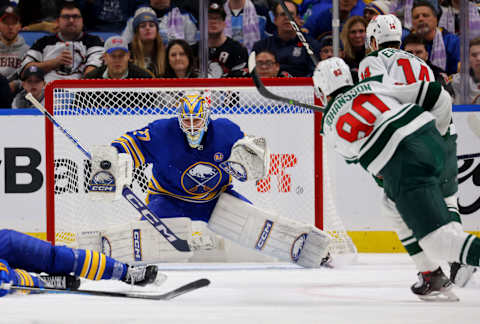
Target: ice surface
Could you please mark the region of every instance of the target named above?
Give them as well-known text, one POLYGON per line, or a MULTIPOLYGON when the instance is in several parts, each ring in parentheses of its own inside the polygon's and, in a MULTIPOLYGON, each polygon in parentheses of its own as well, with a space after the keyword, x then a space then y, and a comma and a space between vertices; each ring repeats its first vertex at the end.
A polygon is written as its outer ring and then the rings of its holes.
MULTIPOLYGON (((164 264, 160 266, 169 277, 165 284, 157 288, 160 293, 192 280, 203 277, 212 280, 210 286, 169 301, 153 301, 105 297, 50 294, 34 295, 11 295, 0 299, 0 323, 147 323, 151 324, 174 323, 243 323, 323 323, 383 323, 436 323, 480 323, 480 275, 476 274, 466 288, 456 288, 455 291, 460 298, 461 302, 421 302, 410 292, 409 287, 416 279, 416 270, 406 254, 360 254, 357 264, 334 269, 301 269, 289 264, 164 264)), ((95 289, 127 290, 131 288, 119 282, 86 282, 82 288, 95 289)))

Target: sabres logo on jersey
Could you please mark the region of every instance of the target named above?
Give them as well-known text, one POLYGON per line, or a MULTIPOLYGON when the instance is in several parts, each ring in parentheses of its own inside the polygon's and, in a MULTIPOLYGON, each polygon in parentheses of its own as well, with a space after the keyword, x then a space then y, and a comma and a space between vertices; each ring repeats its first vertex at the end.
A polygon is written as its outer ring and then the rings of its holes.
POLYGON ((189 167, 182 175, 182 179, 181 180, 183 189, 187 192, 193 195, 199 195, 207 193, 215 190, 221 181, 222 177, 222 173, 218 167, 210 163, 206 162, 198 162, 189 167))

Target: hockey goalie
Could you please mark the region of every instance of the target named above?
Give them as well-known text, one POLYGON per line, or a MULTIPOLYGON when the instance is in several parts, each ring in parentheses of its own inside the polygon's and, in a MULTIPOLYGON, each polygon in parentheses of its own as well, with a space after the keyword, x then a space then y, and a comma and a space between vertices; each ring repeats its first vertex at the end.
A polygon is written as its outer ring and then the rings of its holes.
MULTIPOLYGON (((241 181, 255 181, 265 176, 269 168, 270 155, 265 138, 245 135, 236 124, 225 118, 212 119, 207 98, 197 94, 183 97, 176 117, 156 120, 144 128, 128 132, 114 141, 111 146, 100 146, 92 149, 92 176, 89 183, 89 194, 93 199, 116 200, 121 196, 121 188, 132 181, 132 169, 145 164, 152 164, 152 175, 148 185, 147 205, 179 237, 187 239, 192 250, 211 250, 220 249, 221 245, 215 233, 240 245, 283 260, 296 263, 304 267, 319 267, 329 253, 330 236, 314 226, 263 210, 251 204, 249 200, 233 189, 232 176, 241 181), (202 232, 200 236, 192 235, 192 223, 195 233, 202 232)), ((179 252, 146 221, 140 220, 129 224, 121 224, 98 231, 77 233, 80 247, 97 249, 125 262, 155 262, 184 261, 192 256, 192 252, 179 252)))

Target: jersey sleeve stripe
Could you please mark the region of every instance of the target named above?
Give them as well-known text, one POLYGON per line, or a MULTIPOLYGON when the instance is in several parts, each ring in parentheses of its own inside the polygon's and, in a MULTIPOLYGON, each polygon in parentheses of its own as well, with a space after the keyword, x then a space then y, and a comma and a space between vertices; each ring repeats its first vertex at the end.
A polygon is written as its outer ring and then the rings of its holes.
POLYGON ((128 139, 135 151, 135 152, 138 156, 141 162, 141 164, 144 164, 145 162, 145 158, 142 152, 138 146, 134 138, 133 139, 130 135, 126 134, 127 135, 122 136, 128 139))
POLYGON ((417 105, 421 105, 421 99, 425 83, 426 82, 422 81, 420 87, 417 97, 415 101, 415 102, 417 105))
POLYGON ((441 85, 440 83, 436 82, 432 82, 428 84, 428 85, 424 101, 422 106, 425 110, 429 111, 433 108, 437 101, 439 97, 442 90, 441 85))
POLYGON ((126 150, 126 152, 130 154, 134 161, 134 167, 136 168, 140 166, 139 158, 138 157, 134 151, 128 140, 122 137, 118 139, 113 142, 118 143, 124 144, 122 145, 126 150))

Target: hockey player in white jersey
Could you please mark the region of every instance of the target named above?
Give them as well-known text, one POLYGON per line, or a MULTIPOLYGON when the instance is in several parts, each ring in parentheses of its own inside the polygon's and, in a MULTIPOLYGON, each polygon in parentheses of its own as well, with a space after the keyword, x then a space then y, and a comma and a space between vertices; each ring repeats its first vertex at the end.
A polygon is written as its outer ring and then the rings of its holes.
MULTIPOLYGON (((371 20, 367 27, 366 47, 372 51, 361 62, 359 68, 359 80, 378 75, 387 75, 395 82, 401 84, 410 84, 423 81, 435 81, 434 73, 426 62, 414 55, 400 49, 402 32, 402 26, 400 21, 395 15, 378 15, 371 20)), ((420 281, 412 286, 412 290, 425 289, 426 279, 421 277, 434 275, 444 276, 439 264, 429 259, 418 245, 417 241, 412 238, 412 232, 402 221, 400 216, 393 203, 385 196, 383 200, 386 214, 392 217, 400 240, 416 264, 420 281)), ((457 222, 461 222, 457 201, 458 183, 458 170, 456 154, 456 134, 454 124, 450 123, 448 130, 443 136, 447 146, 446 163, 441 176, 441 189, 450 212, 457 222)), ((463 288, 477 268, 452 262, 450 272, 450 279, 457 285, 463 288)), ((447 111, 443 116, 451 118, 447 111)), ((451 107, 444 108, 450 111, 451 107)), ((447 121, 438 121, 443 123, 447 121)))
MULTIPOLYGON (((440 188, 440 176, 445 164, 445 142, 441 135, 448 131, 449 121, 443 115, 451 103, 451 98, 438 82, 424 82, 407 85, 397 85, 385 75, 372 77, 354 86, 348 66, 340 58, 332 58, 319 63, 314 73, 314 82, 322 96, 328 100, 322 123, 322 131, 327 140, 347 162, 360 164, 370 174, 383 177, 384 191, 394 202, 403 220, 412 231, 412 236, 426 253, 434 258, 465 263, 475 266, 480 265, 480 239, 465 232, 449 211, 440 188)), ((427 290, 411 290, 422 299, 427 299, 446 296, 449 300, 459 300, 451 290, 452 285, 448 278, 440 278, 436 276, 424 276, 424 280, 429 280, 427 290)))

